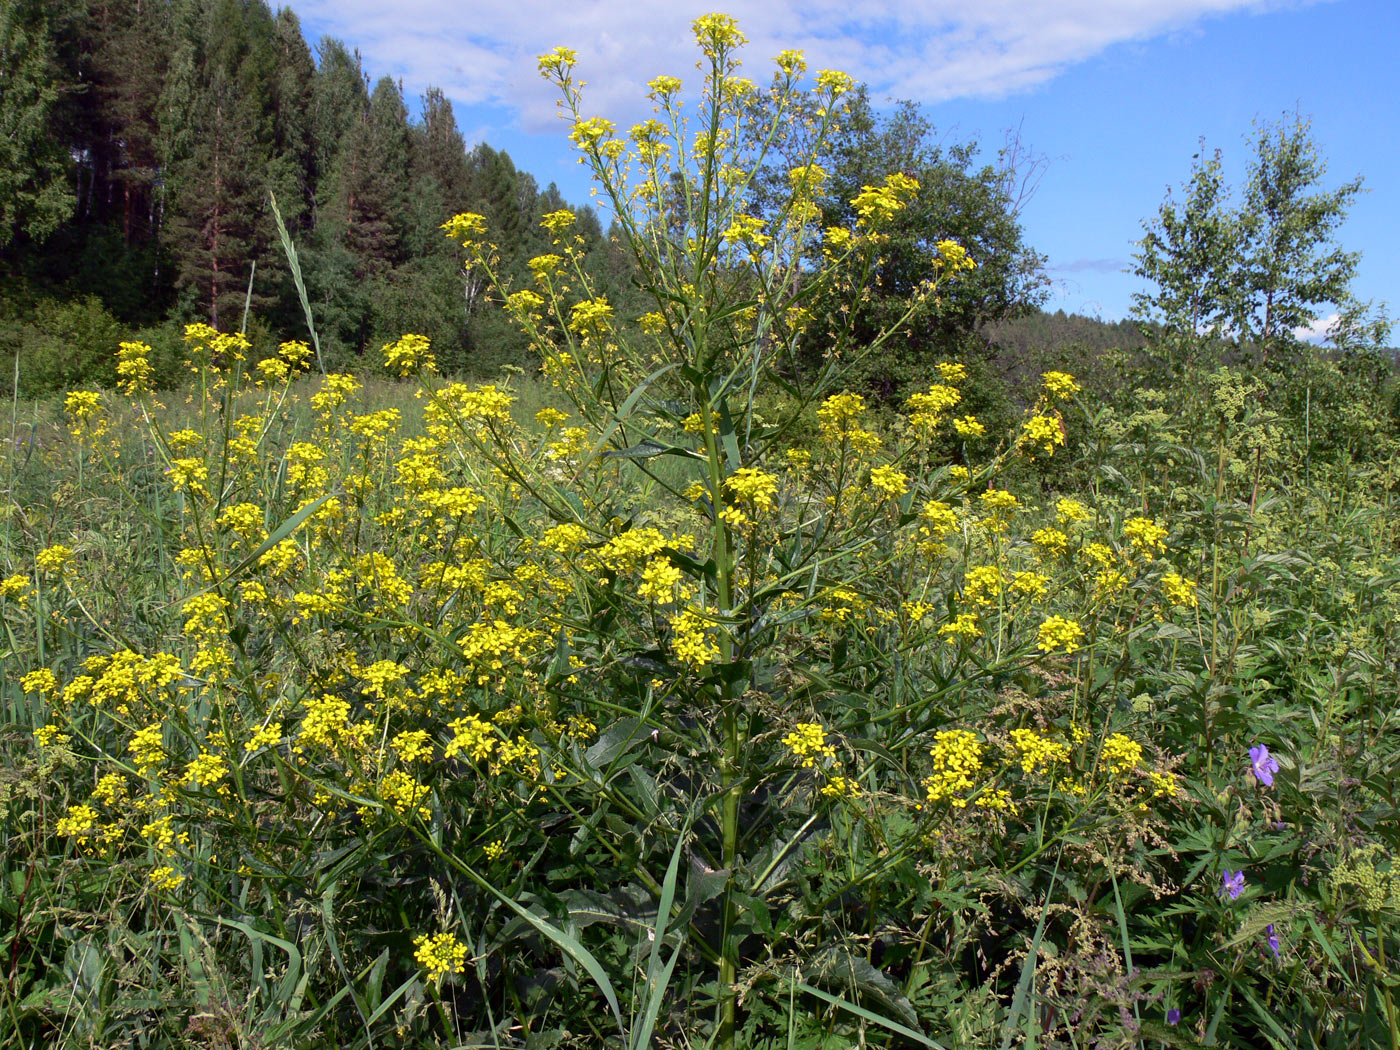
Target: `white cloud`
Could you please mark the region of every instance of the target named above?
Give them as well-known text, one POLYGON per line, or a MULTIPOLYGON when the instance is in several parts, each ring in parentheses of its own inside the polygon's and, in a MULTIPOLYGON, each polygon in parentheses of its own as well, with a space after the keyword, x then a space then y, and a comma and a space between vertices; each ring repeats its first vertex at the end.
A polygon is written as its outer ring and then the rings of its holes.
MULTIPOLYGON (((890 0, 734 0, 726 6, 751 40, 746 59, 754 79, 767 79, 767 59, 785 47, 803 48, 813 68, 839 68, 870 84, 876 94, 933 102, 958 97, 994 97, 1030 88, 1118 43, 1143 40, 1193 27, 1212 15, 1277 7, 1297 0, 956 0, 897 3, 890 0)), ((294 6, 307 24, 361 48, 371 75, 402 77, 411 96, 430 84, 441 87, 452 99, 468 104, 490 102, 517 110, 527 131, 553 127, 554 99, 550 87, 536 76, 534 56, 561 43, 577 49, 587 109, 626 122, 646 111, 644 83, 657 74, 693 70, 696 54, 688 27, 694 17, 714 8, 714 0, 688 0, 663 6, 652 0, 577 0, 566 5, 532 0, 396 0, 295 0, 294 6)))
POLYGON ((1304 342, 1321 343, 1326 341, 1329 329, 1339 320, 1339 315, 1335 312, 1325 317, 1318 318, 1308 326, 1295 329, 1293 333, 1295 337, 1304 342))

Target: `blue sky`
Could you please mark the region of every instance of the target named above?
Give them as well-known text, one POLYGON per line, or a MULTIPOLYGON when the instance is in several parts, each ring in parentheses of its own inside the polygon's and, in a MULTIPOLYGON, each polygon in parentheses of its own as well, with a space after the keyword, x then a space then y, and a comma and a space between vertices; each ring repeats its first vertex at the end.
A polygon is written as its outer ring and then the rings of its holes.
MULTIPOLYGON (((766 80, 770 56, 785 47, 804 48, 813 68, 841 68, 871 85, 873 97, 917 99, 941 135, 999 146, 1008 128, 1020 127, 1022 142, 1051 160, 1022 216, 1027 241, 1047 256, 1054 285, 1048 306, 1115 319, 1126 315, 1140 282, 1126 272, 1144 219, 1154 215, 1168 188, 1185 181, 1200 138, 1223 151, 1228 180, 1243 183, 1252 121, 1272 121, 1296 110, 1311 118, 1314 139, 1329 165, 1329 187, 1361 173, 1366 186, 1339 238, 1344 247, 1364 253, 1354 290, 1361 298, 1400 304, 1400 139, 1394 124, 1400 108, 1400 3, 1395 0, 999 0, 922 0, 918 4, 839 0, 739 0, 719 7, 735 15, 751 40, 745 56, 748 75, 766 80)), ((643 83, 660 72, 686 74, 695 62, 688 22, 716 2, 657 4, 652 0, 581 0, 565 5, 539 0, 397 0, 290 0, 310 41, 330 34, 361 50, 369 76, 400 78, 410 102, 432 84, 450 96, 467 141, 488 141, 545 184, 554 180, 571 201, 587 201, 589 185, 571 153, 549 89, 536 75, 534 56, 561 43, 578 49, 587 109, 624 124, 650 115, 643 83)))

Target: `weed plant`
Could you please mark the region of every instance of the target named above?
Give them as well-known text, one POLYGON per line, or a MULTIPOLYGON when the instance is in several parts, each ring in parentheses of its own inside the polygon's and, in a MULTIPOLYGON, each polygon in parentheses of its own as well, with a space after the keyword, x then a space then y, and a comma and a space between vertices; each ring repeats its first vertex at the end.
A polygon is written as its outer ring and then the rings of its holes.
MULTIPOLYGON (((689 102, 672 76, 650 83, 657 116, 624 135, 584 110, 567 48, 540 59, 636 262, 651 306, 635 342, 587 282, 569 212, 544 217, 554 250, 532 261, 529 287, 504 285, 484 219, 460 214, 444 227, 537 349, 545 382, 470 386, 437 378, 429 341, 410 334, 383 349, 403 383, 375 392, 345 373, 303 377, 315 355, 299 342, 253 364, 244 336, 191 326, 185 403, 151 391, 148 347, 122 344, 115 391, 69 392, 61 430, 15 416, 5 454, 3 705, 0 1042, 5 1046, 590 1047, 1388 1046, 1397 1050, 1396 671, 1395 443, 1379 431, 1369 460, 1294 458, 1298 434, 1237 371, 1196 375, 1200 398, 1115 412, 1089 401, 1072 375, 1049 371, 1020 419, 999 431, 964 411, 966 367, 948 360, 894 420, 880 424, 842 376, 883 341, 854 346, 840 329, 815 332, 805 304, 818 289, 861 294, 912 183, 898 172, 857 196, 853 226, 822 228, 814 199, 825 173, 798 163, 779 207, 752 213, 749 175, 792 134, 816 155, 852 82, 784 51, 766 89, 739 76, 737 25, 716 14, 695 21, 704 81, 689 102), (791 366, 800 342, 828 348, 820 376, 797 386, 791 366), (817 123, 790 130, 784 116, 811 81, 817 123), (747 102, 771 91, 768 124, 747 102)), ((975 263, 946 241, 911 316, 975 263)))

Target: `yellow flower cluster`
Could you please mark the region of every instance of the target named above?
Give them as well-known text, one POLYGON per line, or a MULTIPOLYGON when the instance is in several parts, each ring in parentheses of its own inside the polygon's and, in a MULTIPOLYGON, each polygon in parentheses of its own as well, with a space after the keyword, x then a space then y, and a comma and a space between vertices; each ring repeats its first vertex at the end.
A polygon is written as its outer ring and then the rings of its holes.
POLYGON ((938 731, 931 752, 933 772, 923 781, 927 800, 932 803, 948 802, 957 809, 968 805, 962 794, 975 788, 977 775, 982 771, 982 745, 971 731, 960 729, 938 731))
POLYGON ((803 768, 811 768, 821 759, 835 759, 835 748, 826 742, 824 727, 819 723, 798 723, 794 730, 783 737, 782 742, 796 758, 800 758, 803 768))
POLYGON ((925 432, 932 431, 942 423, 961 400, 961 393, 952 386, 940 383, 931 385, 926 392, 915 393, 909 397, 906 407, 910 424, 916 429, 925 432))
POLYGON ((1167 599, 1172 605, 1191 608, 1197 607, 1198 603, 1197 589, 1195 584, 1174 571, 1163 574, 1162 581, 1163 591, 1167 599))
POLYGON ((1037 648, 1047 653, 1062 650, 1067 653, 1073 653, 1078 647, 1084 636, 1083 628, 1076 622, 1057 615, 1049 617, 1039 627, 1037 648))
POLYGON ((919 189, 918 181, 901 173, 893 173, 885 177, 883 185, 876 187, 865 185, 851 202, 857 213, 857 226, 876 227, 886 225, 897 213, 904 209, 919 189))
POLYGON ((888 465, 882 465, 872 469, 870 475, 870 483, 872 487, 890 497, 897 498, 904 495, 909 489, 910 479, 908 475, 888 465))
POLYGON ((1065 763, 1069 761, 1069 746, 1033 729, 1019 728, 1011 731, 1012 744, 1022 769, 1027 775, 1039 772, 1051 772, 1055 763, 1065 763))
POLYGON ((456 939, 455 935, 448 931, 431 936, 423 935, 415 939, 415 960, 427 972, 430 981, 440 983, 445 976, 464 972, 467 956, 467 948, 456 939))
POLYGON ((14 574, 0 580, 0 600, 13 601, 19 605, 26 604, 33 585, 29 576, 21 574, 14 574))
POLYGON ((64 545, 56 544, 38 551, 35 556, 36 565, 40 572, 47 573, 58 573, 63 571, 75 556, 72 549, 64 545))
POLYGON ((1032 416, 1023 423, 1021 441, 1023 445, 1042 452, 1048 456, 1053 454, 1055 447, 1065 445, 1065 434, 1063 424, 1058 417, 1040 414, 1032 416))
POLYGON ((1164 541, 1167 535, 1167 529, 1148 517, 1132 517, 1125 521, 1122 528, 1122 534, 1136 552, 1150 554, 1155 551, 1165 551, 1164 541))
POLYGON ((982 637, 982 631, 976 614, 968 612, 956 615, 953 619, 939 628, 937 634, 955 644, 962 641, 970 641, 982 637))
POLYGON ((995 605, 1002 594, 1003 580, 1001 570, 994 566, 976 566, 968 569, 965 575, 963 591, 964 600, 983 607, 995 605))
POLYGON ((1103 743, 1100 755, 1100 762, 1115 776, 1123 776, 1140 766, 1142 761, 1143 751, 1142 745, 1122 733, 1114 733, 1107 737, 1103 743))
POLYGON ((1079 391, 1081 388, 1073 376, 1061 371, 1049 371, 1042 373, 1043 387, 1047 394, 1055 398, 1066 398, 1079 391))
POLYGON ((430 350, 430 340, 425 336, 414 334, 404 334, 397 341, 385 345, 382 350, 386 367, 404 376, 408 375, 419 370, 430 371, 436 367, 435 359, 430 350))
POLYGON ((708 622, 694 610, 686 609, 671 617, 669 623, 672 632, 671 647, 676 658, 693 669, 698 670, 713 662, 720 654, 720 649, 711 636, 708 622))
POLYGON ((725 479, 724 488, 739 499, 747 502, 757 509, 770 511, 774 506, 774 496, 777 492, 778 480, 776 476, 752 467, 742 467, 725 479))

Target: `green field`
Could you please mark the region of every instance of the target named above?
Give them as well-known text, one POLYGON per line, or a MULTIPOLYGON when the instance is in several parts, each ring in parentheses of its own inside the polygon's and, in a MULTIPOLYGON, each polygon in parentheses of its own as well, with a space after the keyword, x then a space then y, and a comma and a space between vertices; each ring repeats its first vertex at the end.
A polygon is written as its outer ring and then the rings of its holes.
MULTIPOLYGON (((410 333, 384 347, 370 374, 321 373, 314 344, 258 350, 241 333, 189 326, 181 384, 162 390, 146 343, 114 346, 113 384, 10 405, 0 557, 0 1047, 1238 1047, 1400 1047, 1400 824, 1396 811, 1400 677, 1400 428, 1391 363, 1363 350, 1323 353, 1289 338, 1184 339, 1029 375, 987 414, 986 363, 940 354, 908 395, 880 400, 860 369, 983 263, 944 239, 914 292, 870 330, 823 296, 863 297, 918 186, 898 173, 859 190, 848 227, 822 226, 815 153, 850 79, 819 75, 809 142, 762 220, 749 212, 741 162, 779 133, 727 75, 738 32, 727 18, 699 19, 713 132, 696 140, 660 124, 625 141, 578 109, 566 50, 540 59, 572 110, 574 137, 612 201, 652 310, 625 320, 592 285, 571 212, 550 211, 528 284, 501 277, 487 221, 466 213, 445 224, 470 272, 488 280, 541 370, 479 385, 439 375, 428 339, 410 333)), ((783 53, 778 86, 797 93, 796 59, 783 53)))

